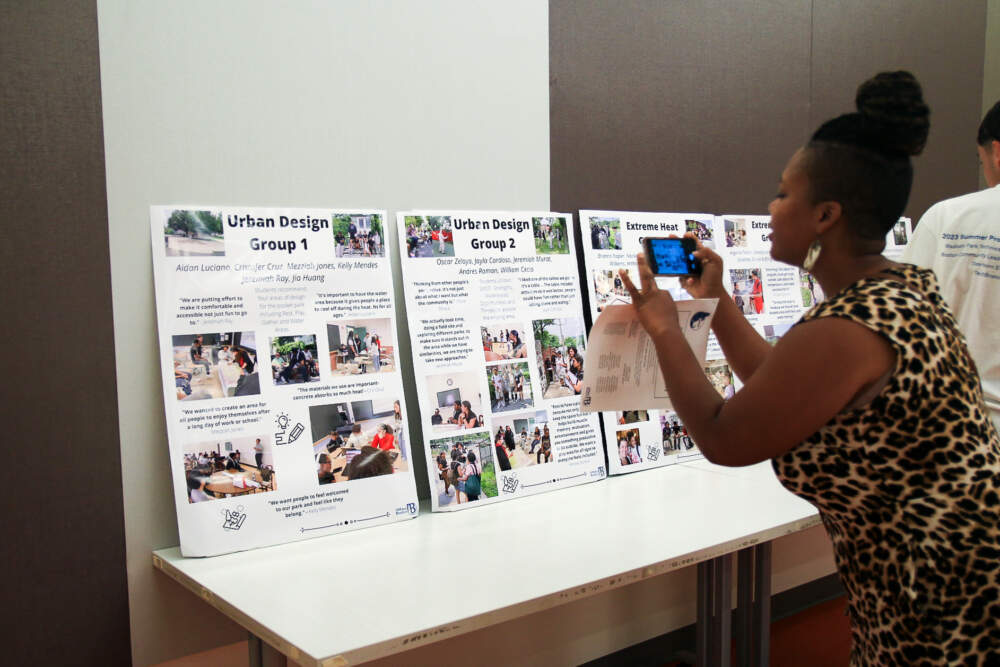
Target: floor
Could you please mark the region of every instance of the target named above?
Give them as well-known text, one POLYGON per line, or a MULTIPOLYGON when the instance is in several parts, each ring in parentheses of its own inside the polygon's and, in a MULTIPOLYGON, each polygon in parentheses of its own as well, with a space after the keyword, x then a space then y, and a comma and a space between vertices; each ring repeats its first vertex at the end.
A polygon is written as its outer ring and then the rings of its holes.
MULTIPOLYGON (((847 619, 844 614, 846 598, 841 597, 813 606, 801 612, 774 622, 771 629, 771 654, 770 667, 847 667, 849 658, 850 642, 847 619)), ((232 645, 162 663, 155 667, 247 667, 247 646, 245 642, 232 645)), ((678 662, 665 663, 662 667, 685 667, 686 663, 678 662)))
MULTIPOLYGON (((800 667, 804 665, 811 667, 845 667, 849 664, 850 644, 849 626, 845 612, 846 598, 839 597, 812 607, 774 622, 771 629, 770 667, 800 667)), ((685 667, 685 662, 668 662, 663 667, 685 667)))

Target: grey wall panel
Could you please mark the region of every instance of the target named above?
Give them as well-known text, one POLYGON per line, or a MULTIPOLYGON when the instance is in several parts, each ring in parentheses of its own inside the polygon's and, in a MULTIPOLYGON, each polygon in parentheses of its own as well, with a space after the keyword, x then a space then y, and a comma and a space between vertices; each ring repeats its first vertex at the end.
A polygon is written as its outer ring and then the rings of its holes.
POLYGON ((673 2, 630 0, 624 2, 553 0, 550 4, 550 101, 552 206, 559 211, 589 207, 652 210, 764 213, 786 160, 808 131, 810 24, 810 3, 802 0, 737 3, 723 1, 673 2))
POLYGON ((96 13, 94 0, 3 2, 0 12, 0 163, 0 215, 4 236, 0 248, 0 333, 4 342, 2 418, 3 508, 0 560, 3 568, 0 626, 3 636, 2 663, 12 665, 124 665, 130 662, 121 469, 118 429, 96 13))
POLYGON ((925 97, 932 111, 930 136, 925 152, 914 161, 915 179, 907 214, 917 218, 935 201, 975 190, 978 186, 978 165, 974 138, 981 116, 986 20, 986 3, 981 0, 946 2, 935 0, 842 0, 814 3, 812 76, 814 93, 809 126, 816 127, 826 119, 854 109, 854 97, 858 84, 878 71, 900 69, 912 70, 923 86, 925 97))

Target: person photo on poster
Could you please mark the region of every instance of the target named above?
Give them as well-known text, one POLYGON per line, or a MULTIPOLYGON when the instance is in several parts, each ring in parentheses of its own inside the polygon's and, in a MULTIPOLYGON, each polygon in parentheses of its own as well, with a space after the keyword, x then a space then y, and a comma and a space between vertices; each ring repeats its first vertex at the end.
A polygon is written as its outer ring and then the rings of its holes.
POLYGON ((504 362, 486 367, 486 377, 489 389, 491 412, 494 413, 525 409, 534 406, 528 362, 504 362))
POLYGON ((492 437, 497 461, 501 471, 532 466, 552 461, 550 442, 549 452, 546 456, 542 446, 543 434, 549 423, 547 412, 543 410, 532 410, 519 413, 507 413, 491 418, 492 437))
POLYGON ((311 334, 303 335, 279 336, 270 340, 272 377, 275 385, 315 382, 320 381, 320 373, 315 335, 311 334))
POLYGON ((437 476, 432 493, 436 494, 439 506, 458 505, 463 503, 474 502, 484 497, 491 498, 498 496, 496 473, 489 433, 478 432, 437 439, 430 441, 431 465, 437 476))
POLYGON ((485 325, 480 327, 484 356, 487 362, 524 358, 528 357, 528 350, 524 340, 524 325, 516 322, 508 322, 496 325, 485 325))
POLYGON ((405 216, 407 256, 413 258, 451 257, 455 255, 452 224, 450 216, 405 216))
POLYGON ((338 376, 393 372, 396 368, 396 353, 394 329, 391 318, 376 318, 372 319, 357 319, 326 322, 331 373, 338 376))
POLYGON ((725 239, 727 248, 735 248, 740 249, 748 247, 747 222, 744 218, 732 218, 726 217, 724 221, 725 239))
POLYGON ((622 236, 620 226, 620 219, 616 217, 591 217, 589 220, 589 229, 591 245, 594 250, 618 250, 622 249, 622 236))
POLYGON ((685 232, 691 234, 703 244, 707 247, 714 247, 712 227, 713 221, 711 217, 703 221, 699 220, 689 219, 685 219, 685 232))
MULTIPOLYGON (((619 267, 610 269, 598 269, 593 271, 594 290, 596 297, 596 311, 601 313, 606 306, 631 303, 630 299, 621 276, 619 267)), ((631 275, 631 269, 624 270, 631 275)))
POLYGON ((429 417, 432 433, 442 433, 458 430, 480 428, 482 424, 481 420, 482 406, 478 373, 471 371, 456 371, 430 375, 425 380, 428 393, 434 400, 433 412, 429 417))
POLYGON ((375 213, 368 213, 348 214, 344 213, 332 215, 332 229, 335 258, 351 258, 384 257, 385 253, 385 236, 382 215, 375 213))
POLYGON ((256 366, 256 353, 255 336, 253 332, 227 332, 223 333, 199 333, 173 336, 173 368, 176 398, 179 402, 253 395, 260 394, 260 389, 256 366))
POLYGON ((762 273, 759 267, 752 268, 730 269, 729 271, 733 287, 732 296, 734 301, 745 315, 759 315, 763 313, 765 304, 763 286, 761 278, 762 273))
POLYGON ((532 224, 536 254, 568 254, 569 250, 565 219, 558 217, 533 217, 532 224))
POLYGON ((371 477, 409 471, 408 463, 402 454, 395 424, 395 399, 383 398, 376 400, 363 400, 310 406, 309 417, 319 485, 346 482, 371 477))
POLYGON ((582 390, 585 346, 585 328, 582 318, 574 317, 552 319, 539 319, 532 322, 533 332, 536 343, 536 362, 542 383, 542 394, 544 399, 553 399, 568 396, 579 395, 582 390))
POLYGON ((271 492, 277 489, 277 475, 274 469, 270 440, 265 434, 255 438, 236 437, 223 441, 207 441, 188 444, 183 449, 183 463, 187 484, 189 504, 255 493, 271 492))
POLYGON ((633 410, 617 411, 615 414, 615 423, 619 425, 624 425, 641 422, 645 422, 649 420, 649 411, 644 409, 640 410, 633 410))

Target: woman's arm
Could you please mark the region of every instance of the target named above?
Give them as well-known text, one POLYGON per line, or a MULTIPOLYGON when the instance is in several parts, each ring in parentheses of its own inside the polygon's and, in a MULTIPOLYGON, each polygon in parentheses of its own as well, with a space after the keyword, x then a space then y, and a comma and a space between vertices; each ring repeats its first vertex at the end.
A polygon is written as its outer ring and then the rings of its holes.
POLYGON ((748 465, 783 454, 811 435, 847 406, 854 397, 870 387, 895 366, 896 354, 886 339, 861 325, 839 317, 809 321, 791 329, 765 358, 740 392, 726 403, 706 377, 678 325, 675 305, 669 293, 658 290, 648 267, 640 260, 641 292, 625 277, 640 320, 655 343, 659 363, 673 406, 702 452, 712 462, 733 466, 748 465))

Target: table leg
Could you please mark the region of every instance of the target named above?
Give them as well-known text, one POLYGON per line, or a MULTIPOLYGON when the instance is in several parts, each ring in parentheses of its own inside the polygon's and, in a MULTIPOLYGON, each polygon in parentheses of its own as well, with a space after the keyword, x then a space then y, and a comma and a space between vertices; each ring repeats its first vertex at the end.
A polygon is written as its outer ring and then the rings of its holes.
POLYGON ((287 667, 287 660, 284 655, 251 633, 248 633, 249 667, 287 667))
POLYGON ((729 667, 731 652, 731 608, 732 556, 727 554, 698 565, 698 615, 696 628, 697 667, 729 667))
POLYGON ((262 658, 262 640, 251 633, 248 633, 248 648, 249 654, 248 667, 262 667, 263 663, 262 658))
POLYGON ((736 648, 737 662, 742 667, 766 667, 769 663, 771 567, 771 543, 764 543, 739 551, 738 556, 738 590, 736 628, 736 648))

